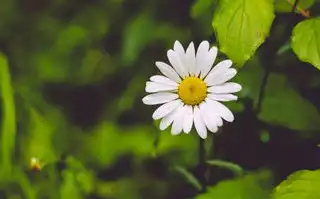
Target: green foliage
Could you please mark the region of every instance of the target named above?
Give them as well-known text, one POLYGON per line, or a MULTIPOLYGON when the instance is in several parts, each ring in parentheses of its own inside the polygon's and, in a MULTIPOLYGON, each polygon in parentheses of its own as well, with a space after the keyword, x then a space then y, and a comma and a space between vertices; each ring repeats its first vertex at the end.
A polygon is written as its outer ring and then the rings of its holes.
POLYGON ((318 18, 314 18, 307 20, 301 22, 296 25, 293 31, 292 40, 291 47, 292 45, 293 50, 299 58, 301 60, 305 62, 307 62, 313 65, 320 70, 320 17, 316 17, 318 18))
POLYGON ((1 152, 0 179, 5 179, 3 178, 9 177, 12 171, 12 161, 11 157, 14 151, 15 143, 16 129, 15 106, 14 95, 13 97, 14 92, 11 83, 11 77, 8 64, 7 59, 4 54, 0 53, 0 83, 2 106, 2 114, 3 120, 2 118, 1 139, 1 152))
POLYGON ((320 198, 320 193, 319 189, 320 183, 320 170, 311 171, 307 170, 301 170, 303 171, 298 171, 292 174, 284 181, 274 189, 274 192, 272 196, 272 199, 289 199, 293 198, 298 199, 316 199, 320 198))
MULTIPOLYGON (((294 4, 294 0, 275 0, 275 5, 274 3, 275 9, 275 11, 280 12, 292 12, 292 5, 294 4)), ((297 6, 298 8, 303 9, 307 9, 311 7, 315 2, 315 0, 299 0, 297 6)), ((298 12, 300 11, 295 11, 298 12)))
POLYGON ((222 160, 215 159, 213 160, 208 160, 207 163, 209 165, 215 166, 227 169, 233 172, 235 175, 240 176, 244 174, 243 168, 242 168, 238 165, 234 163, 222 160))
POLYGON ((188 182, 194 186, 198 191, 202 190, 202 186, 201 184, 195 176, 184 168, 183 167, 175 166, 173 169, 181 174, 186 180, 188 182))
POLYGON ((250 58, 259 46, 264 42, 265 38, 269 35, 269 31, 274 18, 273 9, 273 5, 271 1, 261 0, 220 0, 218 8, 214 14, 212 24, 217 36, 220 48, 221 51, 225 53, 240 67, 250 58))
POLYGON ((242 177, 230 180, 227 180, 220 182, 215 186, 209 188, 207 192, 196 197, 196 199, 210 199, 214 198, 225 199, 267 199, 269 195, 269 190, 271 186, 272 179, 270 171, 259 171, 261 172, 246 175, 242 177))
POLYGON ((265 95, 262 102, 262 111, 258 116, 262 121, 273 124, 284 126, 289 128, 293 130, 319 130, 320 126, 318 121, 320 121, 320 115, 312 104, 306 100, 301 97, 294 89, 290 87, 285 77, 281 75, 275 74, 271 74, 268 79, 268 83, 265 91, 265 95), (293 114, 293 111, 298 113, 300 114, 293 114))
POLYGON ((208 9, 213 6, 216 1, 217 0, 196 0, 191 9, 191 14, 192 18, 196 18, 205 13, 210 10, 208 9))

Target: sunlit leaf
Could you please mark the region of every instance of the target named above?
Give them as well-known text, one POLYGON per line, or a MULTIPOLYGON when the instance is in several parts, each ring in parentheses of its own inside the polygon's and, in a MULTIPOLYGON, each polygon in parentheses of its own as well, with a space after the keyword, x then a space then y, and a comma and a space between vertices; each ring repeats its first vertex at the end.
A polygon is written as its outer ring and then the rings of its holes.
POLYGON ((289 86, 284 76, 276 74, 271 74, 268 79, 264 97, 262 103, 262 111, 258 116, 262 121, 273 124, 283 126, 289 128, 293 130, 320 130, 320 116, 318 112, 314 106, 309 102, 305 99, 300 96, 296 91, 289 86), (293 114, 293 110, 296 113, 300 114, 293 114))
POLYGON ((314 18, 307 20, 301 22, 296 25, 293 31, 292 40, 291 47, 292 45, 293 50, 300 60, 307 62, 313 65, 320 70, 320 17, 316 17, 318 18, 314 18))
POLYGON ((264 171, 260 171, 262 172, 247 175, 239 178, 219 182, 216 186, 209 187, 206 193, 198 195, 195 199, 211 199, 215 198, 222 199, 269 199, 269 191, 271 188, 271 181, 272 181, 270 172, 264 171))
POLYGON ((274 189, 274 192, 272 196, 272 199, 293 199, 291 198, 300 199, 316 199, 320 198, 320 189, 319 191, 320 183, 320 170, 310 171, 306 170, 302 170, 294 173, 291 175, 284 181, 274 189))
POLYGON ((214 15, 212 24, 217 36, 218 41, 221 51, 227 54, 229 58, 235 62, 238 66, 242 66, 253 54, 269 34, 269 31, 274 18, 273 5, 271 1, 261 0, 220 0, 218 8, 214 15))

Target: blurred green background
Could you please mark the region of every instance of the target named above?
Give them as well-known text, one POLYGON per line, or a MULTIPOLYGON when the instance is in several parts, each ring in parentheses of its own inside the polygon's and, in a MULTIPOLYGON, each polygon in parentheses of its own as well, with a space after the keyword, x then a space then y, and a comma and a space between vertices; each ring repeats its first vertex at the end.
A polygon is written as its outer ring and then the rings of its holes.
MULTIPOLYGON (((206 169, 207 183, 207 193, 200 193, 199 183, 196 179, 199 175, 199 139, 195 132, 190 135, 172 136, 169 131, 160 132, 151 117, 154 107, 143 105, 141 100, 144 95, 145 83, 150 76, 157 73, 155 61, 166 61, 166 50, 172 47, 175 40, 179 40, 185 47, 193 40, 197 46, 202 40, 210 40, 214 46, 218 44, 210 22, 218 2, 214 0, 162 0, 1 0, 0 13, 0 94, 1 98, 0 177, 0 199, 176 199, 180 198, 219 199, 267 199, 271 189, 292 172, 302 169, 315 169, 320 167, 320 97, 320 73, 312 65, 299 61, 288 45, 293 26, 305 18, 298 13, 292 13, 290 4, 284 0, 275 2, 276 16, 270 36, 249 61, 241 68, 235 81, 243 85, 239 101, 226 104, 236 115, 236 122, 224 125, 220 133, 206 139, 207 158, 213 160, 206 169), (39 160, 41 169, 37 171, 30 165, 31 157, 39 160)), ((301 8, 310 10, 311 15, 320 11, 320 1, 301 1, 301 8)), ((221 52, 219 58, 226 58, 221 52)))

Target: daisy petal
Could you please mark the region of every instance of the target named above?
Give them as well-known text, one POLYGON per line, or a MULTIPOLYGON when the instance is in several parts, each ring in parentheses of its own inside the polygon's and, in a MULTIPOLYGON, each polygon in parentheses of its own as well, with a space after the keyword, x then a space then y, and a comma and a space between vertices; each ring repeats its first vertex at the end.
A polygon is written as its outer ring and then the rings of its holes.
POLYGON ((204 78, 208 73, 210 71, 217 56, 218 50, 216 47, 212 47, 208 53, 207 54, 202 64, 204 64, 201 67, 201 71, 200 78, 204 78))
POLYGON ((148 81, 147 83, 146 81, 146 84, 145 91, 149 93, 159 92, 164 91, 173 91, 177 89, 177 87, 176 86, 172 86, 158 83, 148 81))
POLYGON ((194 75, 195 73, 196 67, 196 63, 195 48, 193 42, 191 42, 188 47, 186 51, 186 61, 185 66, 187 66, 189 74, 194 75))
POLYGON ((209 50, 209 43, 208 41, 205 41, 201 42, 198 48, 196 56, 196 66, 195 75, 197 76, 199 75, 203 65, 205 64, 206 56, 209 50))
POLYGON ((213 73, 209 73, 209 75, 205 78, 205 82, 206 82, 208 86, 218 85, 226 82, 227 81, 228 81, 234 77, 237 73, 238 72, 234 69, 227 69, 227 71, 226 71, 218 76, 212 75, 210 78, 210 74, 214 74, 213 73))
POLYGON ((160 130, 164 130, 169 127, 172 122, 173 122, 175 118, 177 113, 178 113, 179 109, 182 108, 183 104, 181 104, 169 114, 162 119, 160 123, 160 127, 159 125, 160 130))
POLYGON ((178 98, 179 96, 177 94, 168 92, 158 92, 160 93, 156 93, 145 96, 142 100, 144 104, 149 105, 161 104, 169 102, 174 100, 178 98))
POLYGON ((182 104, 182 101, 179 99, 172 101, 164 104, 157 108, 153 114, 152 117, 155 120, 160 119, 168 115, 169 114, 181 104, 182 104))
POLYGON ((168 50, 167 55, 168 58, 170 62, 173 67, 181 77, 183 77, 187 76, 187 74, 183 65, 180 59, 179 58, 178 54, 174 51, 172 50, 168 50))
POLYGON ((220 85, 213 86, 208 88, 208 92, 217 93, 232 93, 239 92, 242 88, 240 84, 232 82, 228 82, 220 85))
POLYGON ((215 79, 225 73, 232 65, 232 61, 230 60, 226 60, 219 62, 209 73, 207 77, 206 76, 205 80, 214 79, 215 79))
POLYGON ((215 110, 209 106, 208 107, 206 102, 204 102, 199 105, 201 115, 206 126, 209 130, 210 131, 214 133, 218 131, 218 127, 215 120, 215 116, 214 112, 215 110))
POLYGON ((188 105, 187 104, 186 109, 187 109, 184 117, 183 129, 184 133, 188 134, 191 131, 193 123, 193 107, 188 105))
POLYGON ((178 83, 164 76, 160 75, 155 75, 151 77, 150 76, 150 80, 156 83, 164 84, 165 85, 178 86, 178 83))
POLYGON ((216 113, 219 115, 225 120, 229 122, 235 121, 234 120, 234 116, 232 112, 224 105, 216 101, 212 100, 209 98, 207 98, 207 103, 208 101, 209 105, 214 107, 216 113))
POLYGON ((212 94, 208 94, 208 97, 213 100, 218 101, 234 101, 238 99, 239 98, 235 95, 231 94, 214 94, 210 93, 212 94))
POLYGON ((181 79, 175 70, 169 65, 163 62, 157 62, 155 63, 158 68, 162 74, 166 76, 172 80, 179 83, 180 81, 181 83, 181 79))
POLYGON ((187 109, 186 110, 186 106, 182 106, 184 107, 179 108, 178 112, 175 117, 173 122, 171 131, 172 135, 177 135, 181 133, 183 129, 184 120, 182 119, 184 119, 184 115, 187 109))
POLYGON ((199 135, 202 139, 205 139, 207 136, 207 129, 203 120, 199 109, 198 106, 195 106, 194 109, 194 121, 195 127, 199 135))
POLYGON ((174 48, 174 50, 177 54, 180 60, 183 65, 185 64, 185 51, 182 45, 179 41, 175 41, 174 46, 173 50, 174 48))

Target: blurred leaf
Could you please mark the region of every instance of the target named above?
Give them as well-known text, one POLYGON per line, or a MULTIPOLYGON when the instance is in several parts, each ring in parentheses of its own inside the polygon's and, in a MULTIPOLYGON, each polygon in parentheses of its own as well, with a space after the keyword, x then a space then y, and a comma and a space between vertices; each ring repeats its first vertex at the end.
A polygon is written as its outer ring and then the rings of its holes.
POLYGON ((179 166, 175 166, 174 169, 174 170, 178 172, 191 184, 198 190, 202 190, 202 186, 200 182, 195 178, 195 176, 184 168, 179 166))
POLYGON ((182 135, 177 136, 173 136, 170 132, 170 126, 168 129, 162 132, 158 132, 159 134, 158 142, 156 150, 158 155, 172 154, 173 155, 167 157, 172 164, 181 165, 188 167, 195 166, 198 160, 198 151, 199 143, 197 138, 196 132, 192 131, 192 135, 180 134, 182 135))
POLYGON ((77 45, 81 45, 89 41, 88 40, 87 35, 88 37, 88 31, 82 27, 81 26, 71 25, 69 26, 62 30, 54 46, 54 49, 57 53, 65 55, 70 53, 77 45))
POLYGON ((316 17, 318 18, 314 18, 307 20, 305 20, 297 24, 294 28, 292 38, 292 43, 291 43, 293 50, 300 60, 307 62, 313 65, 320 70, 320 17, 316 17))
POLYGON ((4 54, 0 53, 0 84, 1 93, 0 93, 2 105, 2 117, 1 140, 1 162, 0 179, 3 178, 3 179, 7 177, 6 175, 10 176, 12 171, 12 156, 14 152, 15 145, 16 131, 16 121, 15 108, 14 93, 11 83, 11 77, 10 73, 7 59, 4 54))
POLYGON ((209 8, 216 3, 216 0, 198 0, 194 2, 191 9, 191 16, 192 18, 196 18, 208 11, 209 8))
POLYGON ((69 198, 76 199, 84 199, 84 198, 80 192, 77 185, 76 186, 76 182, 74 174, 70 171, 66 170, 65 172, 64 170, 62 174, 63 178, 63 182, 61 186, 60 193, 60 198, 63 199, 71 199, 69 198))
MULTIPOLYGON (((275 11, 280 12, 292 12, 292 10, 295 0, 275 0, 275 11)), ((307 9, 311 7, 314 4, 315 0, 299 0, 297 6, 298 7, 301 9, 307 9)))
POLYGON ((208 160, 207 163, 209 165, 215 166, 227 169, 233 172, 235 175, 240 176, 244 174, 244 172, 242 168, 238 165, 234 163, 222 160, 218 160, 217 159, 213 160, 208 160))
POLYGON ((249 174, 237 179, 227 180, 220 182, 215 186, 209 187, 206 193, 198 195, 195 199, 211 199, 215 198, 220 199, 268 199, 269 194, 269 190, 271 187, 271 173, 266 171, 262 171, 258 173, 249 174))
POLYGON ((294 173, 291 175, 284 181, 274 189, 274 192, 272 196, 272 199, 293 199, 291 198, 300 199, 316 199, 320 198, 320 189, 319 191, 320 183, 320 170, 310 171, 306 170, 302 170, 294 173))
POLYGON ((265 94, 262 103, 262 111, 258 116, 260 120, 269 123, 283 126, 287 127, 293 130, 320 130, 320 116, 315 107, 309 102, 304 99, 294 90, 288 85, 284 76, 276 74, 271 74, 268 79, 268 82, 265 90, 265 94), (293 110, 297 114, 293 114, 293 110))
POLYGON ((87 170, 81 162, 72 157, 68 157, 66 161, 67 165, 69 171, 73 173, 75 178, 75 182, 80 186, 78 186, 79 190, 80 190, 87 194, 92 192, 94 188, 94 175, 91 171, 87 170))
POLYGON ((217 36, 218 41, 221 51, 227 54, 238 66, 242 66, 254 53, 258 47, 262 44, 269 33, 270 28, 274 18, 273 5, 271 1, 261 0, 220 0, 217 11, 215 12, 212 24, 217 36))
POLYGON ((122 57, 125 64, 127 64, 131 63, 137 58, 144 47, 154 39, 154 34, 156 26, 151 16, 147 14, 143 13, 142 13, 135 18, 128 24, 126 30, 124 32, 124 39, 122 47, 122 57))
POLYGON ((55 126, 46 118, 42 116, 34 109, 30 107, 29 112, 28 134, 25 135, 22 142, 24 158, 28 161, 32 158, 36 158, 40 160, 40 162, 47 163, 51 163, 57 160, 57 155, 53 146, 52 140, 54 135, 55 130, 55 126))
POLYGON ((149 133, 148 128, 141 128, 132 129, 128 132, 121 130, 116 126, 112 123, 102 123, 94 130, 92 135, 86 143, 86 149, 90 154, 89 159, 93 159, 99 166, 104 167, 108 166, 114 162, 116 158, 122 155, 128 154, 132 154, 138 157, 144 157, 150 155, 153 147, 153 136, 149 133))
POLYGON ((291 49, 291 46, 289 42, 286 42, 285 44, 281 46, 277 52, 277 55, 279 55, 283 54, 291 49))

